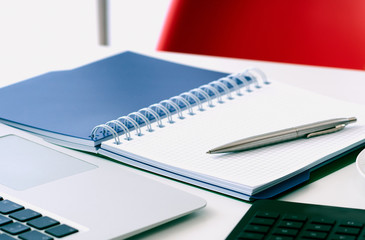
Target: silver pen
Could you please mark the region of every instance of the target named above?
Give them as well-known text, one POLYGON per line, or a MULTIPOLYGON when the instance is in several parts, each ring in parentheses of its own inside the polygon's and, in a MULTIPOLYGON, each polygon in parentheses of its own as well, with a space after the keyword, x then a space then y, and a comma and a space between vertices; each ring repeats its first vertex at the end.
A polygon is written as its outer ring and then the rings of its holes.
POLYGON ((300 126, 277 131, 246 138, 223 145, 212 149, 207 152, 209 154, 220 153, 235 152, 247 150, 261 147, 274 144, 296 139, 301 138, 308 138, 325 134, 332 133, 342 130, 347 124, 353 123, 357 120, 354 116, 349 118, 339 118, 322 121, 317 122, 300 126))

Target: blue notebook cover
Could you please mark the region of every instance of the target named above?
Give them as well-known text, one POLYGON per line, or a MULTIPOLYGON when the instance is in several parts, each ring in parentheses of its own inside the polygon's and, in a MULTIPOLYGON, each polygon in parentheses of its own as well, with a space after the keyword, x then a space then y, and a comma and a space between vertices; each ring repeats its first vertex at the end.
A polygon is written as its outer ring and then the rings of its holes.
POLYGON ((47 136, 58 139, 63 139, 66 135, 68 141, 88 140, 87 145, 98 145, 101 141, 93 141, 90 137, 92 129, 96 126, 154 104, 225 76, 226 73, 216 72, 174 63, 131 52, 123 52, 123 53, 70 70, 51 72, 5 87, 0 89, 0 121, 47 136))

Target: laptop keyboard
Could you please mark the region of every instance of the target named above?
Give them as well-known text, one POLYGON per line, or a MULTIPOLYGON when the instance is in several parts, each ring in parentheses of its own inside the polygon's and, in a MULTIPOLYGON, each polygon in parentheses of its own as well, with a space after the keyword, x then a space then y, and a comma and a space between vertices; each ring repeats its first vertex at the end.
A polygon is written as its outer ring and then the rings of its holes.
POLYGON ((307 204, 270 200, 259 200, 253 203, 249 210, 236 226, 230 234, 227 239, 246 239, 250 240, 269 239, 277 240, 304 239, 313 239, 353 240, 356 239, 365 240, 365 210, 307 204))
POLYGON ((39 213, 9 200, 3 199, 0 195, 0 240, 22 239, 25 240, 48 240, 55 239, 67 236, 78 232, 78 230, 65 224, 62 224, 58 221, 47 216, 43 216, 39 213))

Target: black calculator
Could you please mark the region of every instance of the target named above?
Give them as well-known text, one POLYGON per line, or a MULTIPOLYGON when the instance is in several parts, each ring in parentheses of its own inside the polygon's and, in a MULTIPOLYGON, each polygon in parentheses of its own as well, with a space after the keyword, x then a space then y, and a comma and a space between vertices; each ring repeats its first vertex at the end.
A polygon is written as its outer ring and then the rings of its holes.
POLYGON ((248 211, 236 226, 227 238, 228 240, 235 239, 245 239, 252 240, 267 239, 280 240, 303 239, 322 239, 345 240, 351 240, 356 239, 365 240, 365 209, 358 209, 299 203, 274 200, 256 200, 248 211))

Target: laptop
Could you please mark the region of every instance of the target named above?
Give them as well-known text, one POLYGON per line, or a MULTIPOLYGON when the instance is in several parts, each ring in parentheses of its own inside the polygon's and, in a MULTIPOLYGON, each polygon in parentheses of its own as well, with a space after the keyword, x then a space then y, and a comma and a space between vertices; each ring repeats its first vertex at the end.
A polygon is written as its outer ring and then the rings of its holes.
POLYGON ((46 142, 42 139, 25 132, 0 124, 0 239, 10 239, 19 237, 23 239, 56 239, 62 237, 62 239, 105 239, 126 238, 146 230, 193 212, 204 207, 207 203, 203 199, 153 180, 134 169, 88 154, 60 147, 46 142))

